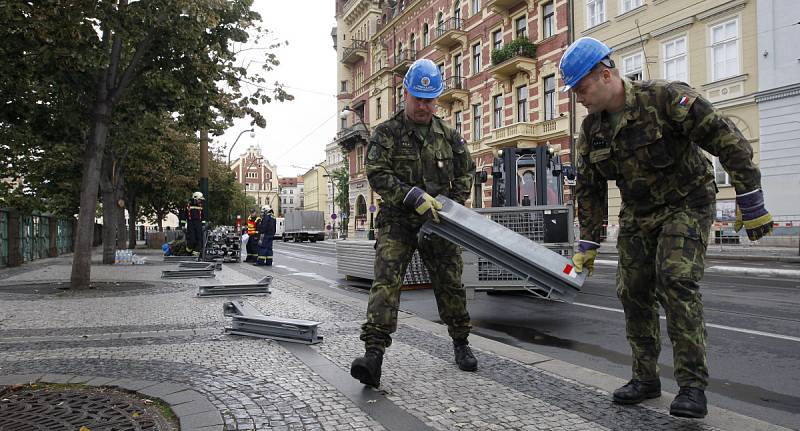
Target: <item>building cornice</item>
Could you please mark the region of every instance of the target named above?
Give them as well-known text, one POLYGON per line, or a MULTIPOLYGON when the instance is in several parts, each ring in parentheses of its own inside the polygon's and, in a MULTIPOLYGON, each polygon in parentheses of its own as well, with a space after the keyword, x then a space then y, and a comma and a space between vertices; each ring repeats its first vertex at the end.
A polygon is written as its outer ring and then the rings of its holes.
POLYGON ((800 95, 800 83, 796 83, 785 86, 761 91, 756 93, 755 98, 756 103, 759 103, 781 99, 800 95))
POLYGON ((676 22, 667 25, 662 27, 655 30, 650 31, 650 34, 655 38, 657 38, 671 32, 685 28, 691 26, 694 22, 695 17, 691 16, 676 22))
POLYGON ((726 3, 716 7, 712 8, 700 13, 696 14, 697 19, 701 21, 707 21, 713 19, 718 16, 724 14, 729 14, 742 9, 746 6, 748 0, 733 0, 726 3))

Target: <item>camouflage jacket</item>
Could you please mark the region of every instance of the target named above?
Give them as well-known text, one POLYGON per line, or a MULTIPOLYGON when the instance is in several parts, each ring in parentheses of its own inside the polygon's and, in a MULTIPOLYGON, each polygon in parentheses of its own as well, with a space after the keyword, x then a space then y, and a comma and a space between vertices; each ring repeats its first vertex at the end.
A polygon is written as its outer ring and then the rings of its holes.
POLYGON ((749 143, 733 123, 687 84, 660 80, 633 82, 623 78, 625 92, 625 105, 616 128, 612 130, 606 112, 590 114, 583 120, 578 140, 576 165, 578 172, 576 188, 582 239, 599 242, 604 218, 607 213, 607 180, 615 180, 621 194, 623 210, 641 216, 670 205, 700 206, 714 202, 716 190, 711 162, 702 149, 717 157, 730 176, 731 183, 739 194, 760 188, 760 172, 752 160, 753 151, 749 143))
POLYGON ((413 125, 405 116, 405 112, 402 110, 390 119, 376 127, 370 139, 367 150, 366 170, 370 186, 382 197, 381 210, 409 217, 417 217, 416 212, 403 206, 403 199, 412 187, 417 186, 433 196, 441 194, 463 204, 470 194, 475 167, 467 148, 465 140, 438 117, 434 117, 427 137, 421 137, 413 125))

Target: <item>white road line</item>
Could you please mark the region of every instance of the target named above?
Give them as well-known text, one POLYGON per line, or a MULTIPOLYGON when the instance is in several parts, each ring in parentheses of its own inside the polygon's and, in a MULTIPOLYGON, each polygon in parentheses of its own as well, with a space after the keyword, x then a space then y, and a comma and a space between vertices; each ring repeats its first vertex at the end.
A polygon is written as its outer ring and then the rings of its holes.
MULTIPOLYGON (((768 337, 797 342, 800 342, 800 337, 789 336, 760 331, 715 324, 710 323, 706 323, 707 327, 743 333, 768 337)), ((582 303, 575 302, 572 304, 584 307, 613 312, 624 313, 622 309, 613 308, 582 303)), ((660 320, 666 320, 665 316, 660 316, 660 320)))

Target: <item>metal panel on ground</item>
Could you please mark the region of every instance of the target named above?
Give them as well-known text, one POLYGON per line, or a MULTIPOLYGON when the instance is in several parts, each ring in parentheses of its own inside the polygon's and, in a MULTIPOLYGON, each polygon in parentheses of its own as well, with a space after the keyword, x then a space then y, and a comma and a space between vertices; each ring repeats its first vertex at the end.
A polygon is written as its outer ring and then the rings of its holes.
POLYGON ((257 282, 252 284, 239 284, 219 285, 199 286, 198 297, 222 296, 245 295, 267 294, 270 293, 269 286, 273 278, 272 276, 268 275, 257 282))
POLYGON ((320 322, 267 316, 263 314, 253 306, 243 301, 226 302, 223 307, 225 317, 232 317, 232 324, 231 328, 225 328, 225 332, 229 334, 249 336, 310 344, 315 344, 321 342, 323 338, 317 332, 320 322))
POLYGON ((543 298, 572 302, 579 291, 585 279, 585 273, 577 274, 569 259, 475 212, 441 195, 436 199, 444 205, 439 212, 441 223, 426 222, 421 229, 422 234, 435 234, 464 247, 521 278, 525 283, 522 287, 543 298))

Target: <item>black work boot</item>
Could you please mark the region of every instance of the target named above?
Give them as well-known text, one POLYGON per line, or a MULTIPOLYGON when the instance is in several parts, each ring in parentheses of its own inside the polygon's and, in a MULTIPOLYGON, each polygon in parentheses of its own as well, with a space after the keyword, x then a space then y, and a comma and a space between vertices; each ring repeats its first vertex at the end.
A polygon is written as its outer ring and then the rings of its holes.
POLYGON ((456 341, 454 344, 454 351, 455 361, 460 369, 463 371, 477 371, 477 360, 473 354, 467 342, 465 341, 456 341))
POLYGON ((707 414, 707 401, 703 389, 685 386, 680 388, 679 392, 671 404, 670 409, 670 414, 674 416, 690 418, 704 418, 707 414))
POLYGON ((352 363, 350 372, 351 376, 360 381, 361 383, 369 386, 378 387, 380 383, 382 361, 383 357, 383 353, 379 350, 374 348, 368 348, 364 356, 356 358, 352 363))
POLYGON ((644 381, 634 378, 625 385, 613 392, 613 401, 618 404, 636 404, 648 399, 660 397, 661 391, 660 379, 644 381))

